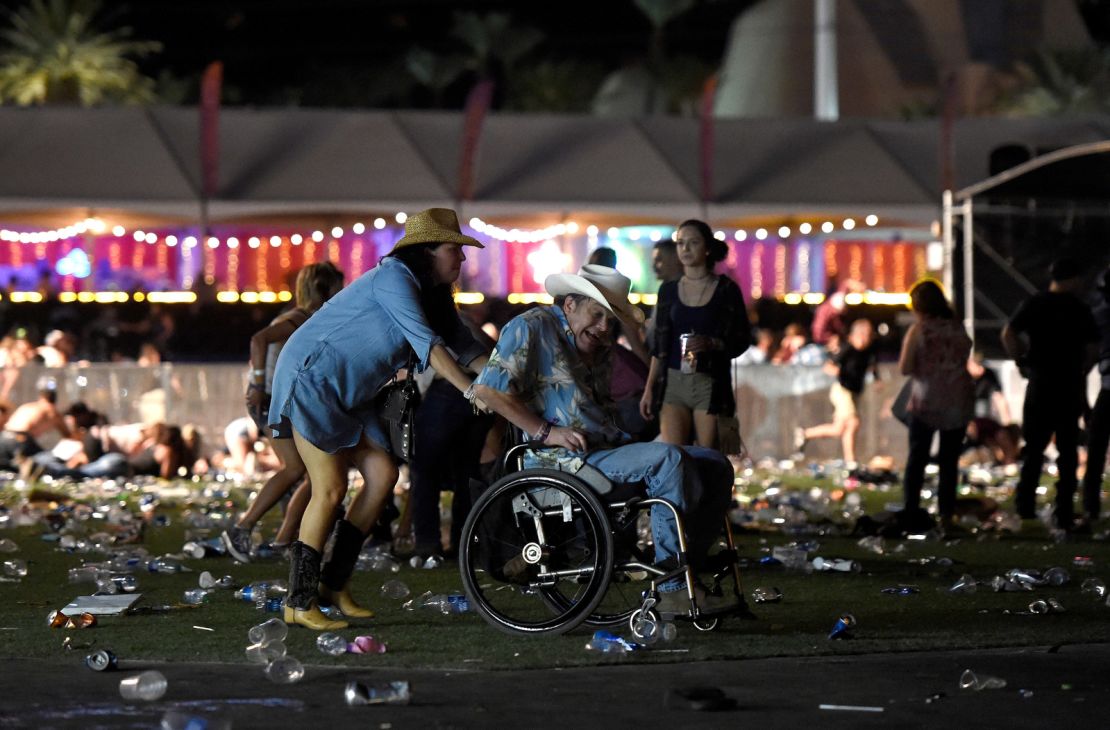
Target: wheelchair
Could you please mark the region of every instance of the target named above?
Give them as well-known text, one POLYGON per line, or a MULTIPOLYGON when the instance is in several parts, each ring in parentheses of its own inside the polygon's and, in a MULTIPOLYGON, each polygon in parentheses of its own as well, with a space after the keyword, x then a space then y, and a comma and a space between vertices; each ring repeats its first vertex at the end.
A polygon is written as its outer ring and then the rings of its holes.
POLYGON ((667 619, 688 620, 700 631, 713 631, 727 614, 753 618, 744 599, 736 548, 726 516, 723 547, 702 567, 713 575, 706 592, 718 595, 729 589, 738 601, 728 614, 702 612, 694 592, 695 574, 687 559, 687 543, 682 515, 671 501, 645 496, 636 485, 613 485, 598 469, 586 464, 577 474, 544 468, 523 469, 523 456, 533 446, 525 442, 508 448, 503 461, 505 475, 489 486, 475 502, 461 532, 458 561, 465 592, 476 612, 495 628, 512 635, 559 635, 584 624, 593 627, 614 627, 625 623, 637 639, 651 639, 667 619), (647 516, 656 504, 672 511, 678 527, 679 555, 673 566, 654 565, 647 516), (660 582, 684 576, 689 607, 684 614, 664 615, 658 609, 660 582))

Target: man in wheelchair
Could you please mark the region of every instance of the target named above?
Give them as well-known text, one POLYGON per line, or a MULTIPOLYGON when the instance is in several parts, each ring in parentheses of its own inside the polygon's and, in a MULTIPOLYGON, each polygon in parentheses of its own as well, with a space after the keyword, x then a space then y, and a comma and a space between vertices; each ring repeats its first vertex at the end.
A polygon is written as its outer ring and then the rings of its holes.
MULTIPOLYGON (((527 453, 524 466, 550 468, 575 473, 588 463, 616 484, 642 483, 648 497, 667 499, 681 511, 687 531, 687 557, 695 571, 718 536, 730 498, 733 481, 732 465, 718 451, 694 446, 676 446, 659 442, 631 443, 631 437, 617 426, 614 404, 609 395, 612 337, 615 320, 627 327, 639 327, 644 314, 628 302, 631 281, 609 266, 585 265, 578 274, 557 274, 547 277, 544 288, 555 300, 553 305, 536 307, 506 323, 491 357, 466 395, 478 405, 484 404, 530 435, 531 443, 545 447, 527 453)), ((651 527, 657 565, 673 569, 681 550, 675 517, 664 505, 651 506, 651 527)), ((660 583, 660 613, 684 615, 689 605, 684 578, 676 577, 660 583)), ((728 613, 739 605, 736 595, 714 596, 697 586, 693 587, 697 602, 703 614, 728 613)))

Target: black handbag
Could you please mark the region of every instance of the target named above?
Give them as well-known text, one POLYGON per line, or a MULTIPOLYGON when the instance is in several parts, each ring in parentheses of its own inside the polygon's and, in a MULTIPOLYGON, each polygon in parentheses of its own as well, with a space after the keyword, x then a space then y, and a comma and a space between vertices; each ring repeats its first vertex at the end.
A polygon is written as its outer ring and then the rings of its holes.
POLYGON ((382 419, 386 421, 388 427, 389 445, 391 453, 402 462, 409 463, 412 459, 414 447, 415 413, 420 401, 420 395, 413 373, 416 362, 415 353, 411 353, 406 369, 407 375, 403 380, 396 380, 383 387, 377 396, 379 413, 382 419))

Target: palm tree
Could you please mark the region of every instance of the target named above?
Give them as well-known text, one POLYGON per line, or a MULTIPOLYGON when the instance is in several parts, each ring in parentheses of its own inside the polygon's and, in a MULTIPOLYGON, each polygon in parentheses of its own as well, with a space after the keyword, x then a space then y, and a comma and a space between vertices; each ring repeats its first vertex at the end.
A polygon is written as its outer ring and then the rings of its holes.
POLYGON ((694 58, 675 56, 667 52, 665 45, 665 28, 671 22, 695 7, 695 0, 634 0, 634 4, 650 23, 651 33, 646 63, 624 68, 610 74, 594 97, 593 108, 596 113, 604 115, 612 114, 673 112, 689 113, 693 110, 706 78, 712 74, 712 68, 694 58))
MULTIPOLYGON (((443 93, 470 70, 480 79, 496 79, 511 82, 519 61, 541 42, 543 35, 533 28, 513 26, 511 15, 500 13, 491 13, 484 16, 469 12, 456 12, 454 16, 451 35, 464 45, 464 52, 438 55, 426 49, 414 48, 406 57, 406 68, 417 81, 432 92, 435 106, 441 105, 443 93)), ((503 89, 502 94, 508 97, 509 93, 503 89)))
POLYGON ((1010 116, 1046 116, 1073 113, 1102 113, 1110 110, 1110 50, 1095 48, 1068 50, 1053 50, 1042 47, 1026 62, 1017 65, 1017 86, 995 103, 993 111, 1010 116))
POLYGON ((0 102, 11 102, 23 106, 42 104, 81 104, 86 106, 108 102, 143 103, 155 100, 154 80, 142 74, 133 59, 161 49, 161 43, 131 40, 131 28, 103 29, 100 0, 32 0, 29 4, 9 14, 10 27, 0 30, 0 37, 7 47, 0 55, 0 102))

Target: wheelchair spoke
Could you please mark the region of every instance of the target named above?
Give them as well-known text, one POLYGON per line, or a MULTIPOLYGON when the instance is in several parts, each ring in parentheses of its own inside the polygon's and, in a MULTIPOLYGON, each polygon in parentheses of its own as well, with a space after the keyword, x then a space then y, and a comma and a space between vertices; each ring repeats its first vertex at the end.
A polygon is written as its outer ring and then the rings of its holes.
POLYGON ((562 633, 579 624, 602 597, 611 569, 612 544, 603 508, 590 490, 571 476, 541 469, 514 474, 493 485, 475 505, 465 527, 460 567, 465 587, 479 613, 495 627, 511 633, 562 633))

